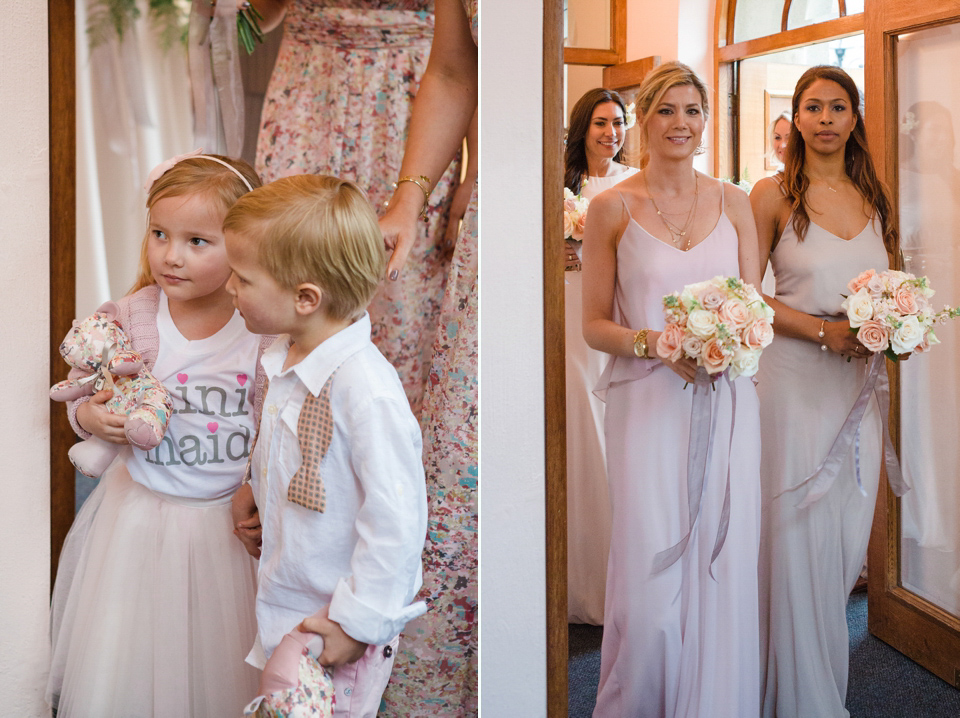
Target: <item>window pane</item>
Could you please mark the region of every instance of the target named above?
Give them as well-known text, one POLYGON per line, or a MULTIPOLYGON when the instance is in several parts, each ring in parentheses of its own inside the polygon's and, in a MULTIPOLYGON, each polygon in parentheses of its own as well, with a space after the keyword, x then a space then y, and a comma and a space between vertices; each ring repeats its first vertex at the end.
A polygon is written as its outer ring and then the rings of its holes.
POLYGON ((739 0, 736 7, 734 30, 734 42, 740 42, 777 33, 781 31, 783 4, 782 0, 739 0))
POLYGON ((610 35, 611 31, 610 4, 609 0, 564 0, 564 28, 565 46, 572 47, 598 49, 611 49, 610 35))
POLYGON ((752 183, 779 170, 780 164, 774 155, 770 131, 773 120, 783 111, 790 112, 790 104, 796 81, 807 68, 820 64, 840 66, 847 71, 862 90, 863 86, 864 44, 862 35, 858 35, 745 60, 740 63, 739 134, 740 158, 740 177, 752 183))
POLYGON ((835 19, 839 17, 839 0, 795 0, 791 5, 788 17, 787 29, 793 29, 835 19))
MULTIPOLYGON (((899 37, 897 48, 898 127, 890 133, 898 143, 900 227, 904 270, 918 276, 926 275, 937 294, 930 300, 936 309, 960 301, 960 179, 956 143, 960 128, 960 25, 948 25, 899 37)), ((900 363, 901 460, 904 477, 913 487, 901 500, 901 582, 904 587, 955 614, 960 613, 960 531, 960 484, 957 480, 960 461, 956 417, 960 415, 960 354, 955 350, 960 340, 960 324, 955 320, 936 328, 936 335, 944 344, 919 358, 924 360, 900 363)))

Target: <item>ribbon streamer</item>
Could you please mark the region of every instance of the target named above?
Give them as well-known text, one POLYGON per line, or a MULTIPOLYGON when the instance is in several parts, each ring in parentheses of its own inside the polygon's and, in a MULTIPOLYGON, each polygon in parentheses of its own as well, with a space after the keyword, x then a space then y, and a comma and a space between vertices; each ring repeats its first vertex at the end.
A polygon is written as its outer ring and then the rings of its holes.
MULTIPOLYGON (((806 490, 798 504, 798 508, 805 508, 820 500, 833 485, 851 448, 859 438, 859 429, 869 403, 871 393, 876 393, 882 422, 884 460, 890 485, 896 495, 901 496, 910 488, 903 477, 889 433, 888 419, 889 405, 889 388, 886 373, 881 370, 885 364, 883 354, 875 354, 871 359, 866 379, 858 397, 845 420, 826 457, 814 471, 796 486, 781 492, 778 496, 801 489, 806 490)), ((860 492, 866 496, 860 478, 859 451, 855 458, 855 475, 860 492)))
MULTIPOLYGON (((652 574, 660 573, 678 561, 686 549, 700 514, 707 469, 712 454, 718 414, 712 405, 713 383, 703 367, 699 367, 694 382, 694 392, 691 410, 691 418, 687 468, 688 520, 688 530, 678 543, 656 554, 653 561, 652 574)), ((710 574, 712 578, 712 565, 724 544, 729 524, 730 504, 730 466, 728 461, 726 488, 720 522, 711 560, 710 574)), ((732 408, 735 413, 736 407, 735 389, 732 381, 724 374, 732 395, 732 408)), ((730 443, 732 448, 735 421, 731 419, 730 443)))

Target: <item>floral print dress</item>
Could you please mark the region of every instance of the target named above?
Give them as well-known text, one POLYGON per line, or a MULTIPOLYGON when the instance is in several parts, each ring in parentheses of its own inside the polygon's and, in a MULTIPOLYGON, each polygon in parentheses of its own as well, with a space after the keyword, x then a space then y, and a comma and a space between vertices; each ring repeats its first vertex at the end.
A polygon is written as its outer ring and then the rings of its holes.
MULTIPOLYGON (((423 405, 424 453, 429 508, 427 540, 423 557, 424 585, 419 597, 427 601, 428 612, 408 624, 401 636, 397 658, 379 715, 383 718, 455 718, 478 715, 477 650, 478 585, 477 580, 478 544, 477 540, 478 436, 478 189, 475 185, 457 243, 445 291, 433 359, 423 405)), ((475 43, 478 39, 478 0, 463 0, 475 43)))
MULTIPOLYGON (((292 0, 284 21, 284 37, 263 105, 257 150, 256 168, 265 183, 288 175, 307 173, 332 175, 357 182, 380 213, 391 196, 401 165, 413 101, 428 60, 434 25, 433 0, 292 0)), ((423 391, 429 368, 449 261, 440 248, 459 171, 459 160, 449 167, 431 194, 426 221, 418 222, 420 233, 399 280, 385 283, 370 307, 373 341, 398 371, 415 414, 419 416, 423 391)))

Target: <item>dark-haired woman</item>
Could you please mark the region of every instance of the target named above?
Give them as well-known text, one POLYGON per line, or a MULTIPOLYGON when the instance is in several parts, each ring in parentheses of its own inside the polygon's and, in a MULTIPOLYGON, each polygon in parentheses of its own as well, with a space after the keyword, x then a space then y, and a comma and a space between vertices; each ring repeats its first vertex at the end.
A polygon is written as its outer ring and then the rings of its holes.
MULTIPOLYGON (((565 279, 567 476, 568 546, 568 617, 570 622, 602 625, 606 568, 610 542, 611 518, 603 443, 603 404, 593 393, 605 365, 606 355, 588 347, 582 334, 582 277, 579 260, 582 251, 579 233, 575 232, 573 240, 568 241, 568 259, 565 279)), ((623 100, 615 91, 597 88, 585 93, 572 109, 565 154, 565 187, 590 199, 639 171, 620 163, 627 125, 623 100)))
POLYGON ((810 479, 829 453, 865 382, 871 353, 858 341, 840 307, 849 281, 867 269, 885 270, 896 239, 889 200, 878 179, 867 149, 858 89, 849 76, 837 67, 819 66, 807 70, 799 80, 792 101, 794 129, 789 136, 783 176, 761 180, 750 194, 759 233, 761 267, 771 260, 776 280, 774 329, 777 337, 764 353, 757 380, 761 404, 763 519, 760 567, 762 664, 765 668, 762 715, 769 718, 837 718, 847 716, 848 638, 845 605, 864 561, 878 487, 881 455, 881 421, 876 399, 871 397, 856 438, 842 457, 843 464, 833 483, 810 479))

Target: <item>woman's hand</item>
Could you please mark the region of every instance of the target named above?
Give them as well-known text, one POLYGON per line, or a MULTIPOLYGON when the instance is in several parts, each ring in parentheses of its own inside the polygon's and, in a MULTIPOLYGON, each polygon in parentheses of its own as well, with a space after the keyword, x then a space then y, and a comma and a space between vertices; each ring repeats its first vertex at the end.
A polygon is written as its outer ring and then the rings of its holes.
POLYGON ((564 244, 564 261, 565 271, 576 271, 581 269, 581 262, 576 250, 575 241, 567 239, 564 244))
POLYGON ((661 355, 658 340, 662 332, 656 331, 651 331, 647 333, 648 353, 653 358, 658 359, 666 366, 676 373, 688 383, 693 383, 697 372, 698 366, 696 360, 689 357, 683 356, 676 361, 672 361, 667 357, 661 355))
POLYGON ((417 223, 426 199, 421 188, 412 182, 403 182, 398 184, 386 212, 379 222, 380 229, 383 236, 386 249, 392 252, 387 267, 387 278, 392 281, 397 280, 417 237, 418 230, 417 223))
POLYGON ((849 319, 834 322, 828 321, 823 323, 824 338, 818 338, 822 346, 826 346, 828 350, 847 358, 858 359, 868 359, 873 353, 860 342, 855 332, 850 331, 849 319))
POLYGON ((124 429, 127 416, 116 414, 108 410, 105 405, 113 396, 113 391, 109 389, 103 389, 94 395, 87 401, 78 405, 76 415, 77 421, 82 428, 93 435, 105 441, 116 444, 125 445, 129 443, 126 437, 124 429))
POLYGON ((297 629, 306 633, 314 633, 320 635, 323 639, 324 645, 323 650, 318 659, 319 664, 326 667, 336 667, 349 663, 354 663, 363 656, 369 644, 355 640, 347 634, 338 623, 329 619, 328 614, 329 607, 325 607, 313 615, 304 619, 297 629))
POLYGON ((241 542, 248 553, 255 558, 259 559, 261 554, 262 530, 258 511, 253 494, 251 483, 243 483, 232 498, 231 505, 232 518, 234 525, 234 533, 241 542))

